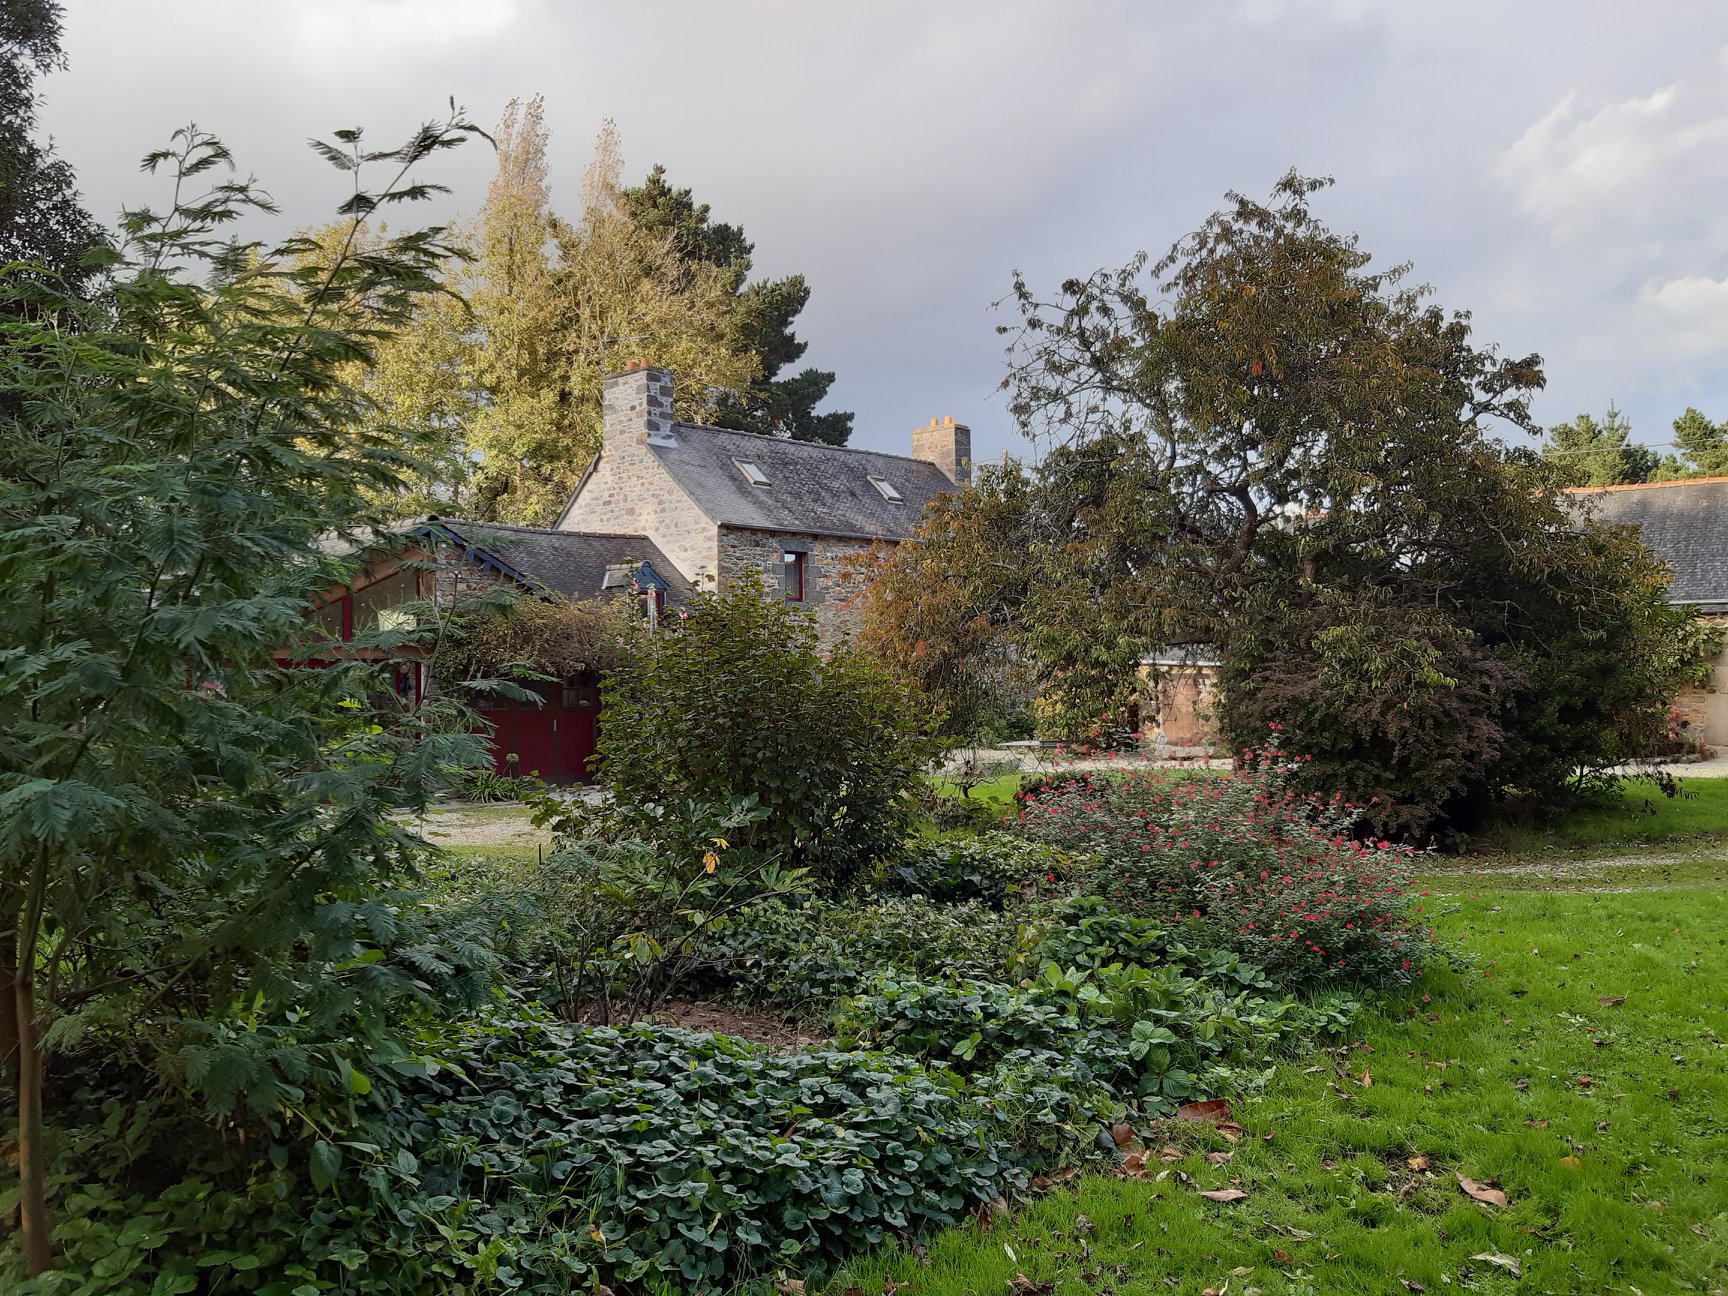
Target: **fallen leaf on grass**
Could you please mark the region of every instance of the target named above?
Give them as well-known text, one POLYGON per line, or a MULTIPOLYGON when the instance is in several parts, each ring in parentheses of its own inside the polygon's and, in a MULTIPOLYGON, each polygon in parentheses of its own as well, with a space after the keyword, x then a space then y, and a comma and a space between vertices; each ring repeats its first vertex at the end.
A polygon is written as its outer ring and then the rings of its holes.
POLYGON ((1627 1000, 1623 994, 1622 996, 1604 996, 1599 998, 1599 1004, 1604 1007, 1621 1005, 1627 1000))
POLYGON ((1209 1122, 1215 1123, 1227 1120, 1229 1113, 1228 1103, 1223 1100, 1206 1100, 1180 1105, 1175 1112, 1175 1119, 1182 1121, 1209 1122))
POLYGON ((1228 1163, 1232 1159, 1233 1153, 1225 1151, 1217 1151, 1206 1154, 1206 1160, 1213 1165, 1223 1165, 1228 1163))
POLYGON ((1142 1177, 1146 1173, 1145 1168, 1147 1153, 1141 1150, 1126 1154, 1120 1167, 1120 1173, 1128 1177, 1142 1177))
POLYGON ((1185 1154, 1179 1149, 1171 1145, 1166 1145, 1159 1150, 1158 1155, 1161 1160, 1168 1163, 1181 1160, 1185 1154))
POLYGON ((1134 1131, 1132 1126, 1125 1122, 1112 1125, 1111 1134, 1117 1148, 1126 1148, 1134 1139, 1134 1131))
POLYGON ((1456 1178, 1462 1190, 1474 1200, 1504 1208, 1508 1203, 1507 1195, 1499 1189, 1478 1182, 1459 1173, 1456 1178))
POLYGON ((1526 1119, 1523 1123, 1524 1126, 1538 1129, 1547 1128, 1550 1122, 1546 1119, 1537 1120, 1533 1119, 1526 1119))
POLYGON ((1406 1163, 1410 1169, 1417 1171, 1425 1171, 1431 1168, 1430 1158, 1425 1155, 1416 1155, 1408 1158, 1406 1163))
POLYGON ((1017 1272, 1014 1277, 1004 1281, 1012 1296, 1047 1296, 1055 1290, 1055 1282, 1035 1282, 1027 1278, 1023 1273, 1017 1272))
POLYGON ((1249 1194, 1239 1189, 1228 1188, 1224 1189, 1199 1191, 1198 1195, 1203 1198, 1214 1202, 1227 1204, 1245 1200, 1249 1194))
POLYGON ((805 1296, 805 1285, 802 1279, 779 1279, 775 1285, 775 1289, 779 1296, 805 1296))
POLYGON ((1371 1087, 1373 1082, 1369 1070, 1365 1068, 1361 1074, 1357 1079, 1356 1083, 1363 1087, 1371 1087))
POLYGON ((1412 1280, 1404 1279, 1402 1281, 1404 1287, 1409 1291, 1415 1293, 1422 1293, 1426 1291, 1425 1287, 1421 1284, 1412 1280))
POLYGON ((1568 1155, 1559 1159, 1560 1164, 1569 1168, 1580 1168, 1583 1164, 1582 1160, 1576 1156, 1568 1155))
POLYGON ((1237 1266, 1230 1271, 1232 1276, 1240 1277, 1249 1275, 1253 1273, 1254 1269, 1248 1266, 1237 1266))
POLYGON ((1478 1253, 1469 1258, 1497 1266, 1505 1270, 1515 1277, 1521 1276, 1521 1264, 1515 1257, 1498 1253, 1478 1253))

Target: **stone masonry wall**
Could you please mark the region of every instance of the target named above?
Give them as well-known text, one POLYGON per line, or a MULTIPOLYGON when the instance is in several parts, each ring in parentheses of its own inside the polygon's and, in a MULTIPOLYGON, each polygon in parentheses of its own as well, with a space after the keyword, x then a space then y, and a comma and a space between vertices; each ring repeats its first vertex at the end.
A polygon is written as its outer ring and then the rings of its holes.
MULTIPOLYGON (((1684 689, 1673 701, 1673 705, 1687 722, 1686 738, 1712 748, 1728 747, 1728 646, 1724 651, 1715 662, 1711 680, 1706 686, 1684 689)), ((1703 615, 1699 619, 1718 627, 1728 626, 1728 618, 1720 615, 1703 615)))
POLYGON ((557 526, 563 530, 647 535, 689 580, 697 583, 718 573, 717 530, 665 471, 649 447, 651 439, 674 436, 671 374, 648 366, 608 376, 603 382, 603 439, 600 457, 557 526))
POLYGON ((795 605, 814 618, 823 646, 830 646, 854 632, 860 617, 856 599, 862 588, 851 570, 854 563, 873 548, 872 541, 724 527, 719 529, 719 587, 722 592, 746 569, 753 566, 765 573, 770 590, 780 590, 784 552, 793 551, 806 553, 804 599, 795 605))

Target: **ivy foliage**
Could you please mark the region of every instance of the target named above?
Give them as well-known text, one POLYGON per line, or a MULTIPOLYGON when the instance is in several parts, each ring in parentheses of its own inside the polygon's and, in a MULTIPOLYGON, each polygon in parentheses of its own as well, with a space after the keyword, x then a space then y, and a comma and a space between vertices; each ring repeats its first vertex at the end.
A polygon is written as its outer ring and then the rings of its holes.
POLYGON ((601 673, 620 667, 635 650, 643 625, 636 603, 627 599, 566 600, 521 596, 472 600, 451 610, 449 630, 441 642, 435 666, 439 679, 455 682, 474 680, 560 681, 590 672, 601 673))

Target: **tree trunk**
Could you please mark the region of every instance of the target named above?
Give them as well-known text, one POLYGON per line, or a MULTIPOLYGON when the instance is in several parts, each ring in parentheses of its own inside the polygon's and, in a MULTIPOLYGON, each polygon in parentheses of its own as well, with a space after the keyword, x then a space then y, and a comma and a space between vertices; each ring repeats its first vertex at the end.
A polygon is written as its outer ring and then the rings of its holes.
POLYGON ((17 959, 17 949, 15 932, 9 924, 0 934, 0 1090, 16 1091, 19 1038, 16 998, 14 988, 14 977, 17 959))
POLYGON ((45 1193, 46 1172, 42 1105, 43 1061, 39 1046, 34 998, 34 968, 21 962, 12 966, 13 1015, 17 1036, 18 1158, 20 1230, 27 1272, 32 1278, 50 1268, 51 1261, 49 1227, 45 1193))

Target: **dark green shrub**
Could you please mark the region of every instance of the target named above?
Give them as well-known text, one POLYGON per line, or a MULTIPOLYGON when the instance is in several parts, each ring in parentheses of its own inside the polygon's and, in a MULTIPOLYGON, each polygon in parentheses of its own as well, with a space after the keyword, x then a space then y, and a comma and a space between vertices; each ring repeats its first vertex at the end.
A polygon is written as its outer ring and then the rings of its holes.
POLYGON ((741 832, 735 844, 778 854, 787 866, 806 867, 828 889, 843 887, 896 847, 915 825, 916 805, 906 793, 933 752, 918 700, 889 673, 846 644, 823 656, 811 621, 768 593, 753 574, 723 594, 697 594, 685 619, 668 621, 635 663, 609 675, 604 692, 605 720, 599 739, 598 761, 603 779, 622 803, 642 805, 754 796, 771 815, 741 832))

